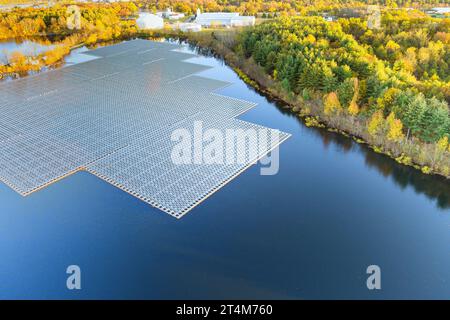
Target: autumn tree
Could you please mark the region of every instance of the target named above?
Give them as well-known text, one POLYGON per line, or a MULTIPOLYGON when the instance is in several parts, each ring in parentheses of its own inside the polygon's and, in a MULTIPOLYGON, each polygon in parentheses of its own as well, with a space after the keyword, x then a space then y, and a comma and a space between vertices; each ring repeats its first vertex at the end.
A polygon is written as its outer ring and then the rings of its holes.
POLYGON ((386 121, 388 127, 387 136, 386 134, 387 139, 391 141, 398 142, 404 139, 403 126, 401 120, 396 118, 394 113, 392 111, 387 118, 386 121))
POLYGON ((357 103, 359 92, 359 82, 357 78, 352 78, 353 84, 353 95, 352 99, 348 108, 348 111, 350 115, 355 116, 359 113, 359 107, 357 103))
POLYGON ((330 94, 325 95, 324 104, 324 113, 329 116, 340 113, 342 111, 342 107, 340 103, 337 94, 334 92, 328 93, 330 94))
POLYGON ((369 121, 367 129, 369 133, 372 137, 374 137, 382 131, 384 126, 384 120, 383 113, 379 110, 372 115, 369 121))

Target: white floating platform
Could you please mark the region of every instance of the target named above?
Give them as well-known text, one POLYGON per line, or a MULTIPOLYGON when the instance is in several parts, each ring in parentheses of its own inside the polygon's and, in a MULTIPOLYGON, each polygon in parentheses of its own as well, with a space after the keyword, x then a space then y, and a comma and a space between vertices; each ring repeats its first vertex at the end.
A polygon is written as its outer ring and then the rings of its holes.
POLYGON ((252 108, 255 104, 213 93, 229 83, 201 77, 194 74, 212 67, 182 61, 194 56, 174 50, 180 47, 172 44, 140 40, 133 40, 83 53, 100 58, 44 73, 0 84, 0 180, 21 194, 25 196, 80 170, 86 170, 142 200, 178 218, 182 216, 266 154, 275 146, 288 138, 289 134, 281 133, 280 140, 257 153, 245 163, 227 164, 175 165, 170 158, 174 144, 171 140, 171 133, 178 128, 192 129, 195 121, 202 121, 205 127, 220 129, 249 129, 267 130, 269 136, 277 131, 236 119, 238 115, 252 108))

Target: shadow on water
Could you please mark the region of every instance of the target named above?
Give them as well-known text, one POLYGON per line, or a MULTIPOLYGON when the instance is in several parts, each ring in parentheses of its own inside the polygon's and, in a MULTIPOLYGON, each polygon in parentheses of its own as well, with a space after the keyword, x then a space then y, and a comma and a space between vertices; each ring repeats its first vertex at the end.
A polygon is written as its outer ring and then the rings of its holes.
POLYGON ((365 165, 369 168, 375 169, 383 176, 390 179, 398 186, 402 189, 406 189, 408 187, 412 187, 417 194, 425 194, 430 200, 435 200, 438 208, 443 209, 450 209, 450 185, 447 179, 443 177, 435 175, 426 175, 415 169, 398 163, 389 157, 375 152, 366 145, 362 145, 357 143, 350 138, 341 135, 337 133, 330 132, 324 129, 314 128, 310 128, 318 136, 320 136, 322 143, 326 147, 332 144, 337 147, 340 152, 347 153, 352 151, 356 151, 364 155, 365 161, 365 165))

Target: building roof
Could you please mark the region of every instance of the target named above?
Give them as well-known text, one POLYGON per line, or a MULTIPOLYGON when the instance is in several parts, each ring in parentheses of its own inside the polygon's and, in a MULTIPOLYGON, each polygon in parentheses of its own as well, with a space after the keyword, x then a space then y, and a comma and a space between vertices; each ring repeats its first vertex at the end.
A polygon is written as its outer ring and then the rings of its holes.
POLYGON ((256 17, 252 16, 242 16, 241 17, 239 13, 229 12, 217 12, 199 13, 198 11, 195 21, 196 22, 200 24, 208 24, 214 21, 222 22, 226 24, 232 24, 237 22, 248 21, 254 21, 256 17))
POLYGON ((238 14, 240 13, 228 12, 209 12, 207 13, 203 13, 197 14, 197 18, 213 19, 216 18, 232 18, 241 16, 238 14))
POLYGON ((164 20, 160 17, 156 15, 149 13, 144 12, 139 14, 139 16, 136 20, 136 24, 137 24, 139 28, 143 28, 143 29, 151 27, 163 27, 164 23, 164 20))
POLYGON ((450 7, 434 7, 436 8, 432 8, 432 10, 442 14, 449 13, 450 13, 450 7))

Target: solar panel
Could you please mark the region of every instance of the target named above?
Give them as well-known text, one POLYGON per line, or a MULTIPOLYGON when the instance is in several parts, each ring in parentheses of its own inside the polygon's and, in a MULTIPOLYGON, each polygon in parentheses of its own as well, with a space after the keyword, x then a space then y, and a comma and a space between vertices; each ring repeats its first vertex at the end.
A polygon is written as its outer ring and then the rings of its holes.
MULTIPOLYGON (((277 131, 236 119, 238 115, 254 107, 253 103, 220 95, 214 92, 230 83, 202 77, 195 74, 212 67, 184 61, 194 55, 179 51, 178 45, 142 40, 135 40, 97 49, 86 53, 100 58, 29 77, 0 84, 0 180, 24 196, 29 194, 80 170, 86 170, 136 197, 177 218, 181 217, 287 138, 290 134, 280 133, 279 138, 261 148, 249 145, 239 154, 245 160, 239 163, 195 164, 175 164, 171 156, 174 145, 171 136, 175 129, 184 128, 192 131, 195 123, 201 122, 205 128, 213 128, 224 132, 229 129, 248 129, 263 131, 271 138, 277 131)), ((224 146, 223 152, 230 151, 228 146, 224 146)))

